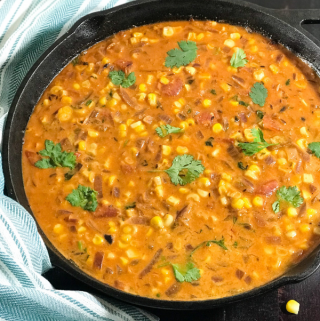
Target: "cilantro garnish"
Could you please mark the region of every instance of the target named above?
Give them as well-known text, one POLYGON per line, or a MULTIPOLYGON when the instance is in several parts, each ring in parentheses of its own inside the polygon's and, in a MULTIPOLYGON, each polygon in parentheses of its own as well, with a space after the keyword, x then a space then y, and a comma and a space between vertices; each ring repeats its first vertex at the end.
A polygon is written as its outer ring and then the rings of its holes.
POLYGON ((217 94, 215 89, 211 89, 213 90, 210 90, 210 93, 214 95, 216 95, 217 94))
POLYGON ((301 197, 301 193, 298 189, 297 186, 292 186, 288 187, 282 186, 276 193, 277 197, 277 201, 276 201, 272 204, 272 208, 275 213, 278 213, 280 210, 280 203, 281 201, 285 201, 290 204, 294 207, 296 208, 300 206, 304 201, 305 200, 301 197))
MULTIPOLYGON (((185 154, 183 155, 175 157, 170 168, 164 171, 170 176, 171 182, 175 185, 185 185, 194 181, 203 172, 205 168, 202 164, 200 160, 195 160, 192 155, 185 154)), ((154 170, 150 172, 162 172, 162 170, 154 170)))
POLYGON ((251 156, 255 154, 268 147, 277 144, 270 144, 265 141, 263 135, 262 131, 259 129, 254 128, 250 130, 254 138, 254 142, 250 142, 240 143, 238 145, 242 150, 243 153, 247 156, 251 156))
POLYGON ((174 127, 170 125, 166 124, 168 125, 162 125, 159 127, 158 127, 155 129, 158 135, 163 138, 164 137, 170 134, 176 133, 180 133, 183 132, 184 129, 178 127, 174 127))
POLYGON ((287 87, 290 83, 290 79, 288 79, 285 83, 285 84, 287 87))
POLYGON ((95 211, 97 207, 98 204, 97 199, 97 192, 89 187, 85 186, 79 184, 77 189, 74 189, 66 198, 67 201, 73 206, 78 206, 85 210, 91 211, 95 211))
POLYGON ((213 144, 212 143, 214 139, 213 137, 209 137, 209 138, 205 143, 206 147, 207 146, 213 147, 213 144))
POLYGON ((259 105, 262 107, 264 106, 265 102, 266 99, 268 95, 268 91, 267 90, 262 83, 256 82, 251 89, 250 93, 249 94, 251 98, 254 103, 259 105))
POLYGON ((190 252, 190 257, 192 257, 192 256, 196 250, 197 250, 201 247, 205 245, 208 247, 211 246, 211 243, 215 244, 219 246, 225 250, 229 250, 228 249, 225 245, 224 242, 224 238, 220 239, 222 240, 216 241, 218 240, 213 240, 205 241, 201 243, 193 249, 191 253, 190 252))
POLYGON ((246 60, 246 55, 243 49, 239 48, 238 48, 236 52, 233 55, 230 61, 231 66, 235 68, 242 67, 244 67, 248 62, 247 58, 246 60))
POLYGON ((190 282, 198 280, 202 276, 200 275, 200 271, 197 267, 196 268, 192 262, 188 262, 184 268, 182 268, 178 265, 176 264, 172 264, 173 271, 175 276, 176 280, 180 282, 190 282))
POLYGON ((121 70, 119 71, 112 71, 109 73, 109 77, 114 85, 120 85, 124 88, 127 88, 131 86, 135 83, 136 79, 134 72, 131 72, 126 79, 125 73, 121 70))
POLYGON ((179 67, 188 65, 191 62, 197 57, 197 47, 196 42, 192 41, 182 41, 178 42, 178 47, 179 45, 180 49, 175 48, 167 52, 168 56, 166 57, 165 64, 166 67, 171 67, 171 68, 175 66, 179 68, 179 67))
POLYGON ((245 166, 244 166, 242 162, 238 162, 238 167, 242 170, 247 170, 248 166, 249 165, 245 166))
POLYGON ((257 109, 256 114, 259 119, 263 119, 264 115, 264 113, 262 111, 258 110, 257 109))
POLYGON ((134 203, 130 203, 125 206, 126 211, 127 209, 131 209, 136 207, 136 202, 132 202, 134 203))
POLYGON ((45 149, 38 152, 41 156, 50 157, 48 158, 43 158, 35 163, 35 166, 42 169, 61 167, 68 167, 73 170, 76 164, 76 157, 74 153, 70 152, 65 152, 67 151, 62 152, 60 143, 54 144, 54 142, 50 140, 46 140, 45 143, 45 149))
POLYGON ((320 142, 314 142, 309 144, 308 143, 308 147, 314 155, 318 158, 320 158, 320 142))

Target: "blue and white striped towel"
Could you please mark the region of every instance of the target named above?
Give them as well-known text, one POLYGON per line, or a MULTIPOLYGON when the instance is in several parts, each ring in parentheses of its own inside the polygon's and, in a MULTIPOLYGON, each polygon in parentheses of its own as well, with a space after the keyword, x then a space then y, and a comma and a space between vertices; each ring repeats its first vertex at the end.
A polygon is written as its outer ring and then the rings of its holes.
MULTIPOLYGON (((157 320, 157 318, 139 309, 109 298, 101 299, 87 293, 78 291, 63 291, 55 290, 51 285, 41 274, 52 268, 46 248, 38 232, 33 218, 17 203, 3 194, 4 182, 2 168, 0 165, 0 320, 24 321, 49 320, 77 321, 98 320, 115 320, 138 321, 157 320)), ((106 0, 0 0, 0 116, 4 115, 0 120, 0 139, 5 119, 5 115, 8 111, 15 93, 26 73, 41 54, 60 36, 64 33, 82 16, 95 11, 103 10, 128 1, 106 0)))

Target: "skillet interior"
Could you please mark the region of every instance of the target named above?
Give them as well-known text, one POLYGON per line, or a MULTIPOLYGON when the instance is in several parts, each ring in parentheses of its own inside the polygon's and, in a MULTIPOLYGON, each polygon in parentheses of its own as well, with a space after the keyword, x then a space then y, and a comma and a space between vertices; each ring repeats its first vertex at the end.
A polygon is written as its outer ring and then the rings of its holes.
MULTIPOLYGON (((21 146, 23 142, 24 132, 33 109, 45 89, 52 80, 69 61, 85 49, 115 33, 136 26, 163 21, 188 19, 192 17, 201 20, 207 19, 221 21, 237 25, 248 26, 253 30, 283 44, 311 64, 316 71, 320 70, 320 49, 299 31, 268 13, 273 11, 249 4, 236 1, 220 0, 215 1, 205 0, 199 5, 193 0, 142 0, 102 12, 89 15, 81 19, 70 31, 47 50, 30 71, 22 83, 16 95, 10 110, 5 131, 3 151, 3 163, 6 182, 9 195, 14 198, 32 214, 24 190, 22 177, 21 154, 21 146)), ((112 296, 128 302, 157 308, 176 309, 201 309, 210 308, 227 304, 261 294, 290 282, 298 282, 312 274, 320 264, 319 246, 304 260, 281 277, 263 286, 235 296, 212 300, 192 301, 165 301, 137 296, 120 291, 96 280, 84 273, 71 262, 64 258, 53 246, 38 226, 40 232, 49 250, 53 264, 61 267, 74 276, 103 292, 112 296)))

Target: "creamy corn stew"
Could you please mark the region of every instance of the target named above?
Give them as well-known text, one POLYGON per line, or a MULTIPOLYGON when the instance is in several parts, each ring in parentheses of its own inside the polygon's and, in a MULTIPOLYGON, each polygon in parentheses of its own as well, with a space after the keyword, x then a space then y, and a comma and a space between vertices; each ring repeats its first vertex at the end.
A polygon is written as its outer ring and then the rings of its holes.
POLYGON ((308 67, 283 48, 249 29, 208 21, 179 21, 143 26, 119 33, 93 46, 67 65, 49 86, 36 106, 26 129, 22 160, 25 190, 35 217, 50 240, 65 256, 98 280, 124 291, 143 296, 168 300, 193 300, 230 296, 260 286, 281 275, 317 245, 320 233, 319 179, 320 159, 320 106, 318 78, 308 67))

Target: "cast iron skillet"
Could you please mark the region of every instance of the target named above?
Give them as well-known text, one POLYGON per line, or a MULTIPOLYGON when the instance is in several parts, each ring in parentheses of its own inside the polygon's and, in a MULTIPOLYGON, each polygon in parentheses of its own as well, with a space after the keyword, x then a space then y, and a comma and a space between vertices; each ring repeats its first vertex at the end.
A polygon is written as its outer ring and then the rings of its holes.
MULTIPOLYGON (((24 132, 33 109, 44 91, 52 80, 69 61, 85 49, 115 33, 136 26, 170 20, 207 19, 226 22, 235 25, 248 26, 253 30, 261 33, 286 46, 297 55, 304 58, 319 74, 320 70, 320 42, 301 27, 301 21, 307 21, 311 23, 320 19, 320 10, 271 10, 247 3, 233 0, 204 0, 200 1, 190 0, 140 0, 108 10, 88 15, 79 20, 64 36, 59 39, 45 52, 28 73, 17 92, 12 104, 8 117, 4 134, 3 155, 3 165, 7 189, 10 196, 15 199, 32 214, 25 193, 23 185, 21 159, 24 132)), ((282 276, 262 286, 247 292, 225 298, 196 301, 168 301, 143 297, 126 293, 109 286, 97 280, 86 274, 70 261, 63 257, 47 238, 38 225, 39 231, 49 251, 53 265, 60 267, 72 275, 104 293, 113 297, 135 304, 151 307, 169 309, 182 309, 187 310, 212 308, 256 296, 289 283, 299 282, 314 273, 320 264, 320 245, 305 259, 282 276)))

